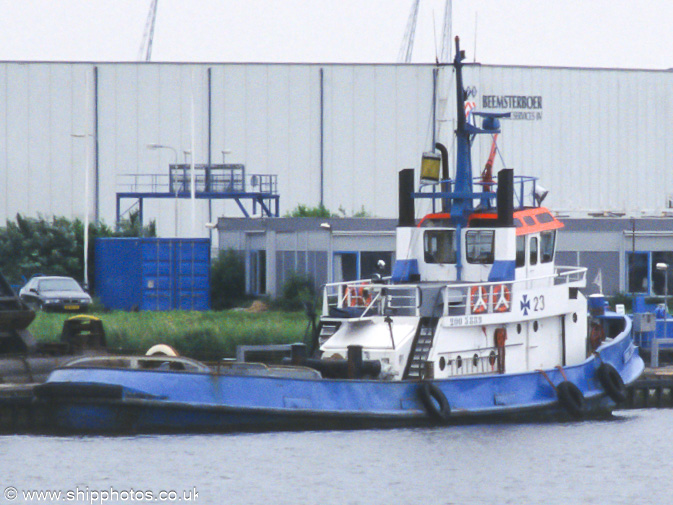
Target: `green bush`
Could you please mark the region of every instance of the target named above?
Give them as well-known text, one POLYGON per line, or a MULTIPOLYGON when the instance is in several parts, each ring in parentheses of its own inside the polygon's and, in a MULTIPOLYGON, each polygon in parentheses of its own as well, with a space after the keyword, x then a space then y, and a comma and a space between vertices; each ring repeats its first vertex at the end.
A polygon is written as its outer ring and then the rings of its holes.
POLYGON ((613 308, 618 304, 623 304, 626 311, 630 312, 632 311, 633 299, 629 294, 621 292, 616 294, 609 298, 610 303, 613 308))
MULTIPOLYGON (((35 218, 28 218, 18 214, 14 222, 7 220, 5 228, 0 228, 0 270, 11 284, 20 284, 36 274, 70 276, 83 283, 84 224, 79 219, 71 220, 61 217, 46 218, 42 216, 35 218)), ((89 223, 88 269, 92 289, 94 267, 95 239, 101 237, 141 237, 156 236, 156 228, 154 222, 147 226, 141 226, 138 215, 132 213, 129 220, 121 223, 119 229, 115 231, 103 223, 89 223)))
POLYGON ((217 258, 213 262, 211 266, 211 307, 215 310, 220 310, 237 306, 242 302, 246 300, 245 289, 245 266, 241 255, 232 249, 220 251, 217 258))
POLYGON ((281 297, 277 302, 280 308, 291 311, 304 310, 304 303, 315 303, 316 298, 316 294, 312 280, 305 275, 296 272, 292 272, 281 288, 281 297))
POLYGON ((285 217, 290 217, 294 218, 299 217, 315 217, 326 218, 335 217, 322 203, 315 207, 309 207, 303 204, 299 204, 295 209, 285 215, 285 217))

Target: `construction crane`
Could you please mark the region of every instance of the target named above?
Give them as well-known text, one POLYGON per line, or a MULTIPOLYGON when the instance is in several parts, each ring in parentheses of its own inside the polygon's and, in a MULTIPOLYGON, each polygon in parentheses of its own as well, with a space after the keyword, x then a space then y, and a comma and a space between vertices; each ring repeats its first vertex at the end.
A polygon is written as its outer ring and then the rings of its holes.
POLYGON ((442 39, 441 54, 438 63, 448 63, 452 60, 450 55, 452 34, 451 32, 452 14, 452 0, 446 0, 444 13, 442 33, 442 39))
POLYGON ((143 61, 151 61, 151 57, 153 38, 156 17, 158 0, 151 0, 150 7, 144 30, 142 42, 138 55, 138 60, 143 61))
POLYGON ((404 37, 398 55, 398 63, 410 63, 412 54, 419 7, 420 0, 412 0, 412 6, 407 23, 404 37))

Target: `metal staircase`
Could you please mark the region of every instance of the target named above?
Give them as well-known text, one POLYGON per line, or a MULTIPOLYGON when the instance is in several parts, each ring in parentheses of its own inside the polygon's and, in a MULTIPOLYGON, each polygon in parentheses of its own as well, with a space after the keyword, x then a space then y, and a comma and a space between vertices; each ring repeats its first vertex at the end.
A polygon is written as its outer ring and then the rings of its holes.
POLYGON ((438 318, 434 317, 422 317, 418 326, 413 345, 411 354, 404 373, 404 379, 423 379, 424 367, 433 345, 434 336, 438 322, 438 318))

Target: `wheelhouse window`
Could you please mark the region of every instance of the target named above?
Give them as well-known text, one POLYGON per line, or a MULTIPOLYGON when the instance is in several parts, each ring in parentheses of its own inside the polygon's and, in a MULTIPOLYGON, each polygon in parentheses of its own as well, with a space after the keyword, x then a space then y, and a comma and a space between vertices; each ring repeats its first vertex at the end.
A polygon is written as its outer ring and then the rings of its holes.
POLYGON ((541 232, 540 239, 540 243, 541 263, 547 263, 552 262, 554 258, 555 230, 550 231, 545 231, 541 232))
POLYGON ((521 267, 525 266, 525 249, 526 235, 521 235, 516 237, 516 267, 521 267))
POLYGON ((529 265, 537 265, 538 261, 538 237, 531 237, 529 243, 529 265))
POLYGON ((436 264, 447 263, 456 263, 456 251, 455 230, 427 230, 424 235, 424 258, 426 263, 436 264))
POLYGON ((492 264, 494 260, 494 238, 495 234, 493 230, 469 230, 466 234, 466 258, 469 263, 484 264, 492 264))

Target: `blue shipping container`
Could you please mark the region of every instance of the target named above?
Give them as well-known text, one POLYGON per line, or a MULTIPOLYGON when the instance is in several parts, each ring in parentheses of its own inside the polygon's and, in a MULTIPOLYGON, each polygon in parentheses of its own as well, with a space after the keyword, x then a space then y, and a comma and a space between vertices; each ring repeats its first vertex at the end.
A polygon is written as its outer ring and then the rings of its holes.
POLYGON ((113 238, 95 239, 95 280, 96 294, 106 308, 124 310, 210 310, 210 239, 113 238))

